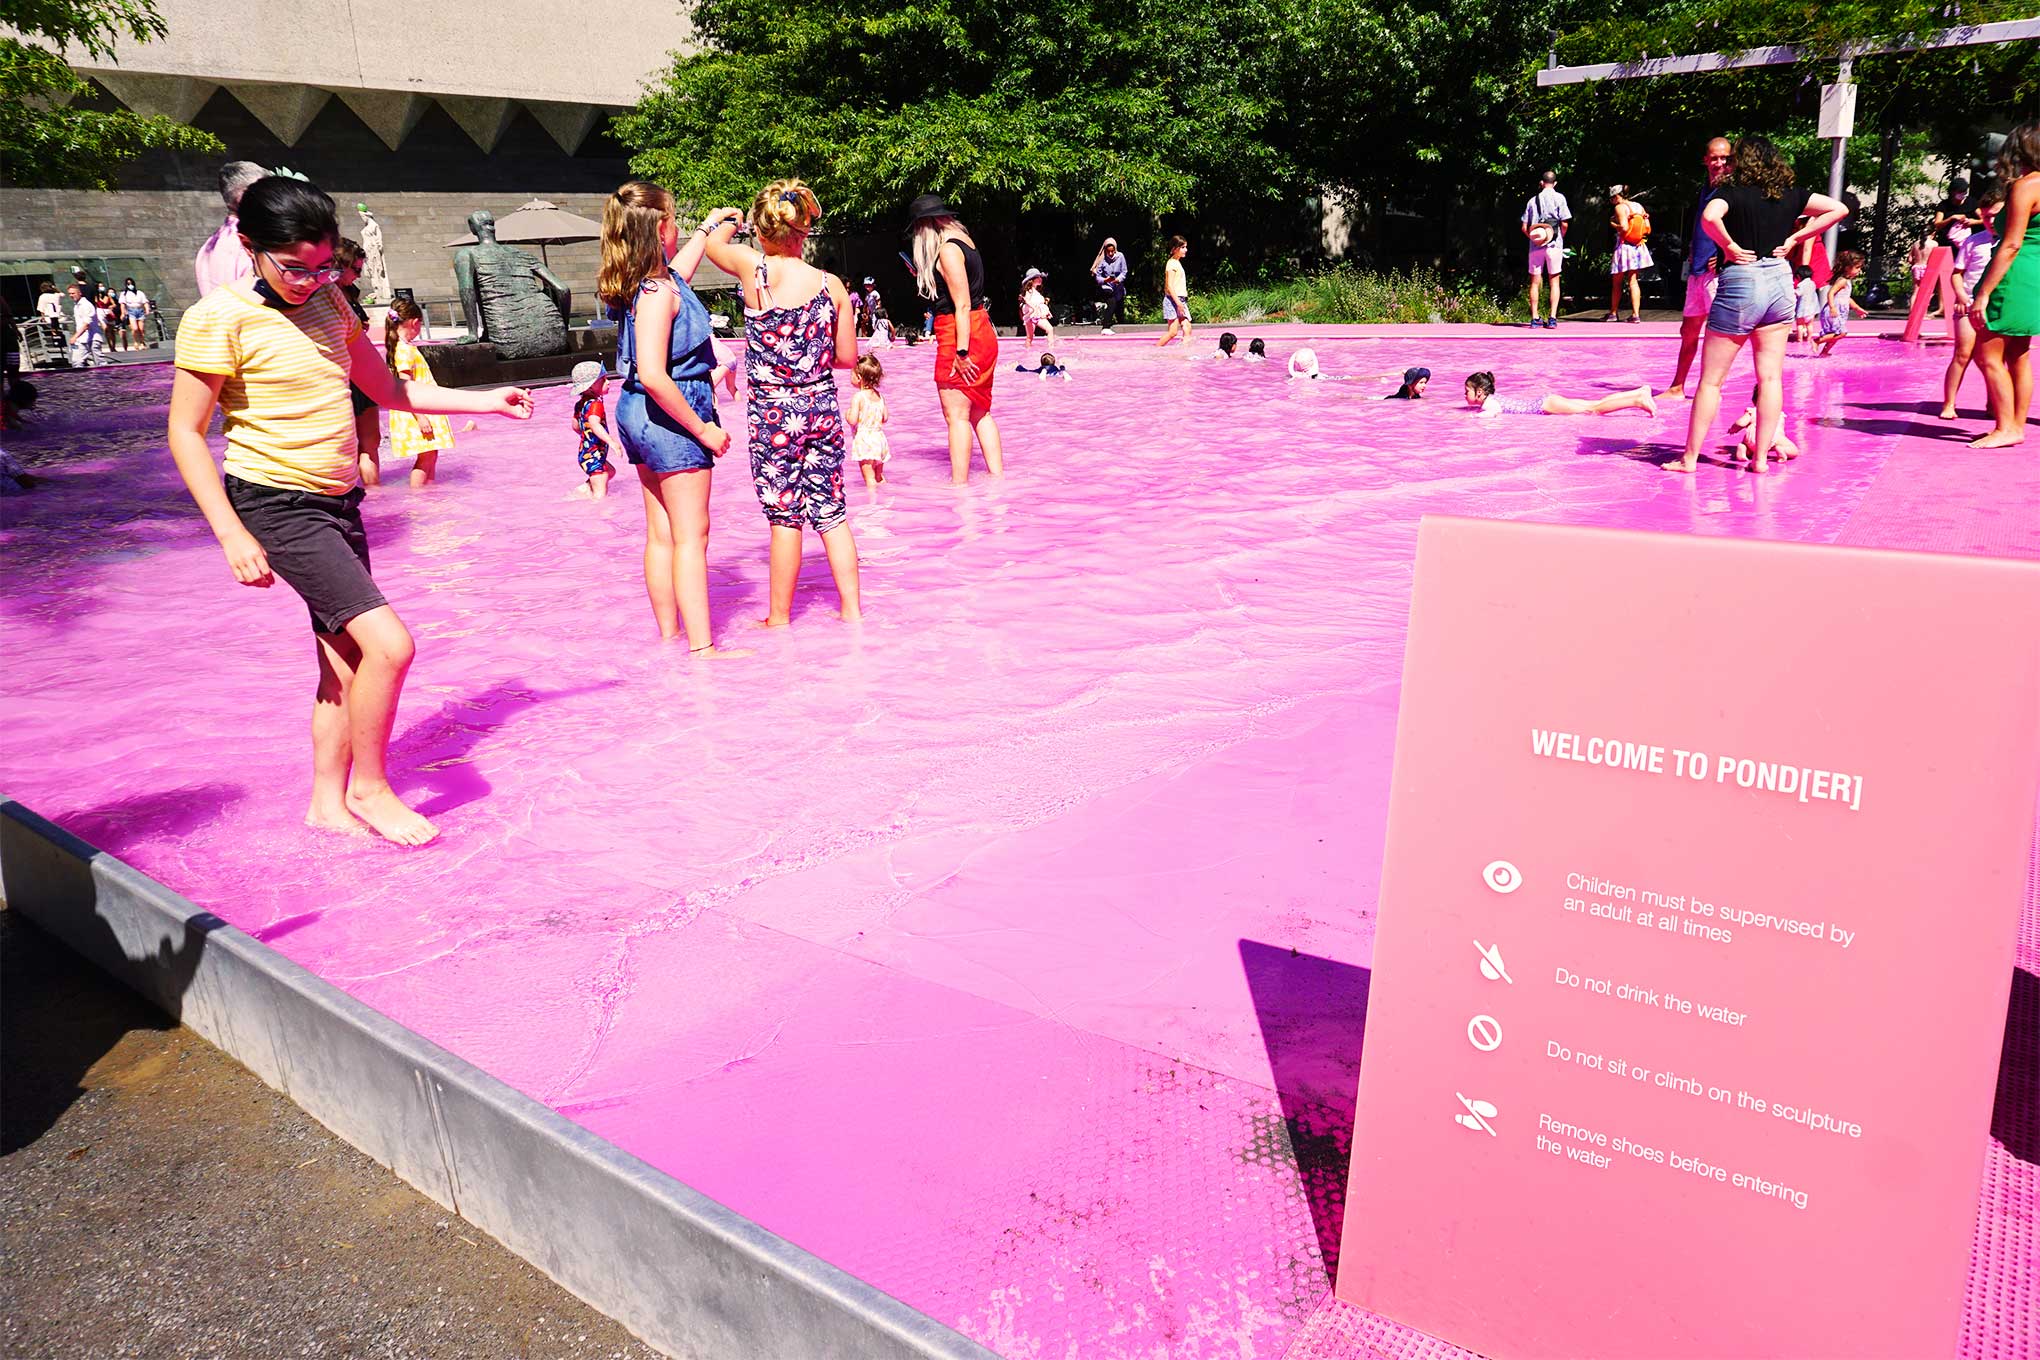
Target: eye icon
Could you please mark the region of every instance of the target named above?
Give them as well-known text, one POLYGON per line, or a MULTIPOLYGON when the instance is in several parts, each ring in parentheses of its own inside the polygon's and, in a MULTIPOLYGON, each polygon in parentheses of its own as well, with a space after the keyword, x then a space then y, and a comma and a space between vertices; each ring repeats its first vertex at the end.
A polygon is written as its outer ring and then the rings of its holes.
POLYGON ((1490 889, 1499 894, 1511 894, 1522 885, 1522 874, 1514 864, 1506 860, 1498 859, 1488 864, 1482 871, 1483 880, 1490 889))

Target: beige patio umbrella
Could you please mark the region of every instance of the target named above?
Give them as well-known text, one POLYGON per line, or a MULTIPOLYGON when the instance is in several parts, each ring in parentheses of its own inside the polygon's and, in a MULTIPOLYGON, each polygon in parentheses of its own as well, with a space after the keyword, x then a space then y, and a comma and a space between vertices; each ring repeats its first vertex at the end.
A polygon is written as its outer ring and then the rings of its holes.
MULTIPOLYGON (((540 247, 542 259, 550 267, 545 248, 550 245, 600 240, 601 228, 598 223, 561 209, 549 201, 533 199, 509 214, 496 219, 496 238, 502 243, 520 245, 536 244, 540 247)), ((477 238, 470 233, 444 243, 450 248, 475 244, 477 238)))

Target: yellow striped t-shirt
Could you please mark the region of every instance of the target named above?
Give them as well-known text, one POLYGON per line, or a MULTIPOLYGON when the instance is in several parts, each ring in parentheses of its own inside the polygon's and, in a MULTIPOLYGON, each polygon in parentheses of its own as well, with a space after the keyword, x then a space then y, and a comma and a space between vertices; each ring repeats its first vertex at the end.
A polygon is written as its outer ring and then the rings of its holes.
POLYGON ((288 311, 263 305, 232 286, 215 289, 184 314, 176 338, 176 366, 195 372, 225 376, 218 396, 228 443, 224 471, 243 480, 277 488, 340 495, 354 487, 358 477, 356 432, 349 390, 349 343, 361 330, 359 321, 335 286, 328 284, 300 307, 288 311))

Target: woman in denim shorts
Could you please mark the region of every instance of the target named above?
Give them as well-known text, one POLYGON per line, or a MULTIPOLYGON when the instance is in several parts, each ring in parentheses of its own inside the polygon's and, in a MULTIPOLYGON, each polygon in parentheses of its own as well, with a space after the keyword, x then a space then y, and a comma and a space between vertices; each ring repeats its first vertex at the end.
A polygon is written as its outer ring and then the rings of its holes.
POLYGON ((1719 409, 1724 379, 1745 342, 1754 337, 1758 412, 1752 469, 1763 473, 1782 421, 1781 373, 1786 346, 1795 317, 1794 283, 1788 258, 1802 241, 1820 235, 1847 215, 1847 207, 1833 198, 1794 187, 1792 169, 1767 139, 1752 136, 1734 143, 1731 173, 1704 208, 1702 226, 1721 250, 1719 282, 1709 315, 1700 380, 1692 398, 1684 457, 1666 466, 1675 472, 1692 473, 1719 409))

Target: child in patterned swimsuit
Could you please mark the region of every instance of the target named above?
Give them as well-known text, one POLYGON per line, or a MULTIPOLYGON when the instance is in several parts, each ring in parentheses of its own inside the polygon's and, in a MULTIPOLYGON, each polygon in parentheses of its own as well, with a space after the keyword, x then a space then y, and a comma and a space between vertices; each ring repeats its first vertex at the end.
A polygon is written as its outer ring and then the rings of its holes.
POLYGON ((608 375, 599 361, 583 361, 572 369, 571 384, 576 396, 573 411, 573 419, 579 443, 577 457, 586 481, 571 494, 581 498, 604 498, 615 469, 608 458, 615 446, 615 437, 609 432, 603 399, 608 375))
POLYGON ((755 487, 771 530, 767 627, 788 626, 800 567, 803 527, 812 527, 821 537, 847 622, 861 618, 858 565, 844 497, 845 428, 831 368, 853 368, 858 358, 854 319, 843 282, 803 261, 804 244, 822 215, 814 193, 799 179, 774 181, 759 191, 751 210, 760 250, 735 244, 736 222, 724 220, 706 233, 706 254, 718 267, 744 281, 749 454, 755 487))
POLYGON ((876 356, 867 354, 858 360, 853 371, 854 390, 845 417, 854 430, 848 456, 858 463, 868 488, 875 490, 884 479, 883 465, 890 459, 889 442, 884 432, 887 415, 884 399, 878 390, 883 379, 883 367, 876 356))

